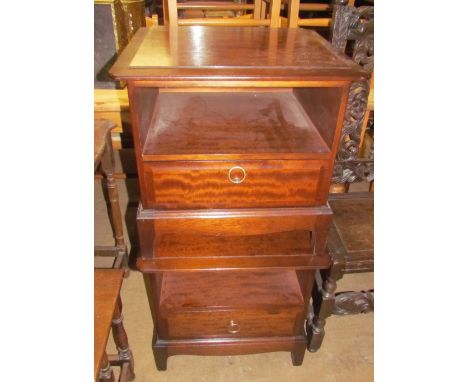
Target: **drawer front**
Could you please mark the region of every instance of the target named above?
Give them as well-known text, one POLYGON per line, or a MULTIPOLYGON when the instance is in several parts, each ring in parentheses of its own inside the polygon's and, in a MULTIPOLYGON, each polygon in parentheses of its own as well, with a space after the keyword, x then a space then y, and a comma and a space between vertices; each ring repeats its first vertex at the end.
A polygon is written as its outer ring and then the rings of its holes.
POLYGON ((264 311, 254 310, 214 311, 172 313, 167 317, 165 334, 169 337, 165 339, 198 338, 229 338, 282 336, 299 335, 302 331, 303 321, 302 317, 303 313, 303 308, 290 307, 277 310, 264 311))
POLYGON ((312 160, 272 160, 270 161, 218 162, 153 162, 144 164, 144 173, 146 189, 146 198, 149 208, 167 209, 205 209, 276 207, 291 207, 320 205, 325 203, 327 192, 326 188, 328 174, 326 161, 312 160))

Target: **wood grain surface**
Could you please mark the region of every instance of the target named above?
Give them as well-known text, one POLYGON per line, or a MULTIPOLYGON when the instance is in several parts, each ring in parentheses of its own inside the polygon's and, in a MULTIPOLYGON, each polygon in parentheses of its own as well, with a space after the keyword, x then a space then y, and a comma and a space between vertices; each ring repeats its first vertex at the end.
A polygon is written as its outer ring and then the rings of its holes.
POLYGON ((336 53, 328 42, 313 31, 301 29, 244 27, 243 28, 231 27, 189 26, 187 27, 164 27, 140 28, 134 36, 110 71, 111 75, 118 79, 179 79, 216 77, 223 78, 259 78, 282 79, 298 77, 328 79, 355 79, 368 77, 367 73, 351 60, 336 53))
POLYGON ((248 256, 278 256, 287 254, 292 255, 307 254, 312 255, 312 236, 310 231, 299 231, 283 232, 271 234, 246 236, 239 237, 231 236, 195 235, 189 233, 157 235, 155 246, 157 249, 154 254, 158 257, 208 257, 221 256, 225 257, 248 256))
POLYGON ((242 208, 311 206, 324 204, 327 200, 322 197, 323 193, 322 187, 328 188, 323 179, 328 163, 324 161, 313 161, 299 160, 283 161, 274 160, 270 161, 223 161, 184 162, 180 161, 172 162, 156 162, 143 164, 147 202, 147 207, 161 209, 242 208))
POLYGON ((298 280, 294 271, 253 272, 238 272, 226 271, 224 272, 171 273, 164 274, 162 282, 160 309, 161 316, 167 319, 167 339, 184 338, 242 337, 249 336, 257 337, 264 336, 277 336, 299 334, 294 332, 296 321, 303 311, 303 299, 298 280))
POLYGON ((261 208, 254 209, 204 210, 162 211, 142 209, 140 205, 137 216, 138 222, 154 227, 145 229, 145 233, 155 232, 159 234, 170 233, 182 233, 233 236, 247 236, 283 232, 299 230, 306 230, 313 231, 324 222, 331 222, 332 210, 327 206, 322 206, 302 208, 277 208, 273 209, 261 208))
POLYGON ((167 313, 178 311, 192 311, 236 309, 251 308, 269 309, 273 312, 276 308, 288 306, 303 306, 303 298, 295 271, 277 271, 251 271, 247 272, 235 271, 212 272, 208 271, 192 272, 164 273, 162 281, 162 288, 160 300, 161 310, 167 313))
MULTIPOLYGON (((188 93, 161 93, 156 108, 156 117, 147 136, 142 153, 144 161, 173 159, 181 160, 200 159, 201 154, 205 160, 212 155, 217 159, 232 158, 229 154, 239 154, 244 159, 271 158, 273 154, 287 154, 282 156, 297 158, 297 153, 309 158, 318 157, 314 154, 329 154, 331 145, 327 146, 313 122, 314 117, 320 118, 319 114, 306 113, 292 92, 245 92, 223 93, 192 92, 188 93)), ((337 121, 337 107, 333 105, 335 110, 328 111, 337 121)), ((335 92, 341 93, 341 88, 335 88, 335 92)))
POLYGON ((167 335, 161 334, 161 339, 220 338, 259 337, 272 337, 285 336, 297 334, 295 331, 296 323, 302 312, 302 306, 292 308, 279 308, 273 312, 259 309, 244 309, 240 308, 235 310, 219 311, 213 311, 178 313, 171 313, 167 315, 167 335), (236 328, 234 333, 231 328, 236 328))

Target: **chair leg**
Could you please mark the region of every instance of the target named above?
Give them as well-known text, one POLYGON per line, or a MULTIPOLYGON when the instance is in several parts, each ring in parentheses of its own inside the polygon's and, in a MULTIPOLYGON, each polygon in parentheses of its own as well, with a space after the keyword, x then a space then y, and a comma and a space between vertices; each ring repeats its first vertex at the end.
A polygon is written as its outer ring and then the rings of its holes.
POLYGON ((123 326, 123 318, 121 314, 121 310, 122 304, 120 296, 119 296, 114 312, 112 322, 112 331, 115 343, 116 343, 119 357, 122 361, 128 361, 129 365, 129 380, 133 380, 135 376, 134 373, 134 361, 132 353, 129 347, 127 335, 123 326))
POLYGON ((324 281, 322 287, 318 282, 315 289, 313 309, 314 309, 313 315, 308 332, 308 350, 311 352, 316 352, 321 346, 325 333, 324 327, 326 322, 326 318, 330 316, 334 307, 335 298, 334 293, 336 289, 336 281, 335 281, 329 277, 324 281))
POLYGON ((101 382, 115 382, 115 377, 109 361, 106 353, 104 353, 101 363, 101 368, 99 372, 98 381, 101 382))
POLYGON ((344 249, 338 245, 340 241, 338 233, 334 224, 332 224, 328 236, 328 246, 330 254, 332 258, 332 263, 329 269, 323 272, 323 278, 319 271, 316 274, 316 284, 313 291, 313 302, 309 315, 307 328, 308 342, 308 350, 315 353, 321 346, 325 333, 324 327, 326 323, 326 319, 332 314, 335 303, 335 291, 337 286, 336 282, 344 276, 345 264, 344 249), (330 247, 335 249, 332 252, 330 247))
POLYGON ((119 196, 116 181, 114 176, 115 164, 113 153, 111 137, 109 133, 107 138, 106 147, 101 160, 101 165, 105 178, 105 184, 110 205, 111 224, 114 232, 115 245, 119 250, 119 254, 124 254, 122 259, 116 259, 116 263, 117 263, 126 270, 124 277, 128 277, 128 260, 127 249, 125 244, 123 226, 123 220, 119 200, 119 196))

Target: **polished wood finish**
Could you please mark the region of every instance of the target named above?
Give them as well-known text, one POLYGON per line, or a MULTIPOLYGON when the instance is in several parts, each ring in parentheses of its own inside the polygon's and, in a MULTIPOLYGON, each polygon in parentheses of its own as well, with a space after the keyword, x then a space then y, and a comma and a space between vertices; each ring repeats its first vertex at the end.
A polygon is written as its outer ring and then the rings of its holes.
MULTIPOLYGON (((272 158, 274 153, 286 158, 298 152, 313 158, 314 154, 330 153, 330 149, 324 141, 314 124, 314 119, 320 118, 311 111, 308 116, 292 92, 252 92, 233 93, 200 92, 180 93, 161 93, 156 106, 157 111, 153 125, 144 145, 143 154, 144 160, 184 159, 199 159, 201 155, 213 155, 213 159, 228 159, 234 154, 241 154, 243 159, 258 159, 263 153, 263 158, 272 158), (254 158, 248 155, 254 153, 254 158)), ((337 89, 338 100, 342 89, 337 89)))
POLYGON ((156 231, 161 234, 168 233, 186 232, 190 231, 193 234, 209 234, 231 236, 254 235, 299 230, 312 230, 320 223, 330 224, 332 212, 328 206, 322 206, 306 208, 244 209, 218 210, 199 210, 169 211, 147 210, 140 206, 137 217, 138 221, 149 221, 156 231))
POLYGON ((263 82, 276 80, 278 81, 337 80, 345 82, 351 79, 367 78, 368 74, 356 64, 333 51, 323 38, 313 31, 301 29, 233 28, 197 27, 172 28, 168 27, 155 27, 151 28, 140 28, 109 72, 119 80, 149 80, 153 79, 166 82, 185 80, 248 80, 251 87, 257 86, 255 80, 263 82), (230 43, 236 40, 235 49, 230 43))
POLYGON ((111 70, 116 78, 127 81, 142 201, 137 216, 141 253, 136 266, 144 273, 154 325, 153 348, 157 369, 166 370, 168 357, 177 354, 225 355, 273 351, 290 351, 293 365, 302 364, 307 342, 305 325, 316 273, 330 267, 330 258, 326 251, 327 236, 332 220, 332 211, 326 200, 351 80, 363 78, 364 71, 333 51, 329 44, 313 31, 286 29, 188 27, 140 30, 111 70))
POLYGON ((303 308, 303 298, 295 271, 253 272, 234 271, 222 272, 204 272, 193 273, 165 273, 162 280, 160 310, 161 318, 167 320, 167 333, 160 333, 159 338, 164 339, 217 338, 260 337, 296 335, 296 321, 301 319, 303 308))
POLYGON ((126 333, 123 325, 121 313, 122 305, 120 298, 120 290, 123 278, 123 270, 112 270, 94 270, 94 379, 100 381, 114 381, 115 379, 111 366, 121 366, 119 381, 125 382, 134 379, 134 366, 132 353, 129 347, 126 333), (112 329, 114 340, 117 346, 118 355, 107 355, 106 348, 111 327, 112 329))
POLYGON ((311 206, 324 204, 325 200, 320 198, 324 193, 323 174, 327 173, 328 165, 325 161, 279 161, 267 161, 179 162, 159 162, 155 164, 144 164, 148 208, 166 209, 241 208, 311 206))
POLYGON ((178 311, 202 311, 208 309, 224 310, 229 309, 252 308, 269 309, 273 312, 275 307, 288 306, 302 306, 303 298, 295 271, 288 271, 246 272, 238 271, 216 272, 203 271, 195 273, 164 273, 162 280, 162 287, 160 309, 167 313, 178 311))
POLYGON ((225 236, 185 234, 165 234, 157 237, 157 251, 153 254, 157 257, 214 257, 221 256, 225 257, 262 256, 280 256, 284 254, 293 255, 308 254, 313 255, 312 247, 313 239, 310 231, 302 230, 304 231, 294 231, 255 235, 238 237, 239 236, 225 236))

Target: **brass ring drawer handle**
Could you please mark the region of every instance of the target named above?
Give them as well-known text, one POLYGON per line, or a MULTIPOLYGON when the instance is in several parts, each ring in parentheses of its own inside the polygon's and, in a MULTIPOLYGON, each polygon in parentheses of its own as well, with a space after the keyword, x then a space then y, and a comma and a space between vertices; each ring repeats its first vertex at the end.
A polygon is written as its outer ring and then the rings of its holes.
POLYGON ((235 184, 239 184, 243 182, 245 179, 247 174, 244 168, 243 168, 239 166, 235 166, 230 169, 228 173, 228 177, 231 182, 235 184))
POLYGON ((240 325, 236 322, 234 320, 230 320, 230 322, 228 326, 228 332, 232 334, 238 333, 240 330, 240 325))

